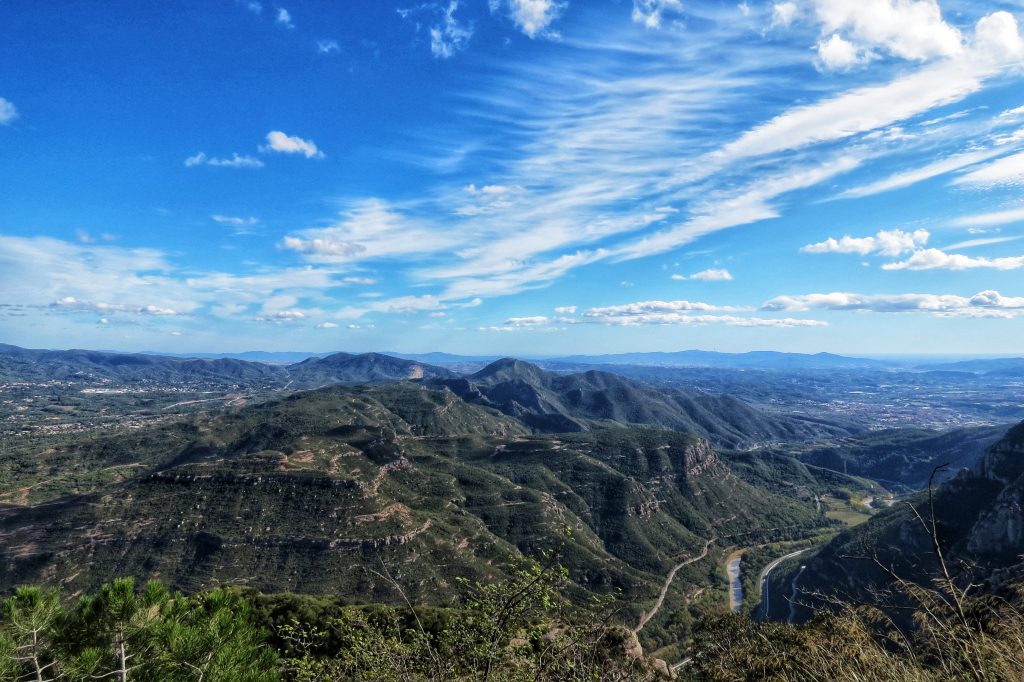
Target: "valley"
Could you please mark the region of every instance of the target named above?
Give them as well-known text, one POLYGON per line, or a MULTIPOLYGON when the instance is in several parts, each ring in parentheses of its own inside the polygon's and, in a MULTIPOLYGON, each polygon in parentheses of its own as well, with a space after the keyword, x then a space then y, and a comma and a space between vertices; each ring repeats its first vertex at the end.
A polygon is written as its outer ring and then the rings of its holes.
MULTIPOLYGON (((891 429, 885 419, 831 418, 829 404, 805 403, 793 412, 782 401, 746 400, 681 383, 682 369, 667 369, 661 379, 610 364, 580 372, 554 371, 521 360, 501 359, 461 376, 444 367, 372 354, 304 359, 296 365, 252 367, 235 359, 230 377, 218 366, 178 358, 124 363, 111 356, 36 355, 30 362, 19 352, 17 361, 3 360, 0 519, 4 591, 22 583, 55 584, 78 593, 122 575, 159 579, 189 594, 228 585, 264 593, 332 594, 357 603, 399 604, 405 599, 441 607, 459 597, 464 581, 508 580, 510 566, 552 550, 567 571, 566 597, 581 604, 590 595, 617 595, 623 605, 617 619, 633 631, 644 648, 670 660, 681 655, 697 621, 727 611, 786 621, 803 615, 793 596, 822 587, 831 544, 894 513, 891 503, 921 490, 937 463, 953 464, 940 481, 976 464, 1009 426, 964 419, 943 432, 917 425, 891 429), (385 566, 394 578, 382 581, 377 566, 385 566), (64 378, 38 381, 44 371, 64 378)), ((757 392, 770 392, 785 377, 773 374, 757 392)), ((719 374, 737 373, 750 386, 748 370, 714 369, 719 374)))

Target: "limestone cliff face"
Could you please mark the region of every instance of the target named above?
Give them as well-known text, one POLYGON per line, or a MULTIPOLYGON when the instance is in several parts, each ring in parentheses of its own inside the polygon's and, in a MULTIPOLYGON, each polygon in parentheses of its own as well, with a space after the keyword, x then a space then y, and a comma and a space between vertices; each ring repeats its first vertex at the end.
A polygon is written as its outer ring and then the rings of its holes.
POLYGON ((1024 554, 1024 423, 1010 431, 1005 438, 992 447, 969 476, 997 486, 998 492, 980 515, 970 532, 967 545, 970 552, 980 554, 1024 554))
POLYGON ((692 478, 700 475, 705 472, 721 468, 721 463, 708 441, 704 439, 698 439, 683 450, 682 469, 687 478, 692 478))

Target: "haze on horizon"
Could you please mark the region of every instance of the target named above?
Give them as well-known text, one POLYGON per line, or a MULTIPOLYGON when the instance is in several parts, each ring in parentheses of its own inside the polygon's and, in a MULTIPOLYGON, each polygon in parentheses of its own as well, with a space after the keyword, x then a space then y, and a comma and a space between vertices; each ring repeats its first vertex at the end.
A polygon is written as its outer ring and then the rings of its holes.
POLYGON ((380 350, 526 356, 681 350, 831 352, 849 355, 1018 355, 1024 326, 1024 47, 1022 2, 943 0, 727 0, 444 0, 439 2, 226 0, 218 3, 0 3, 0 342, 37 347, 179 352, 380 350))

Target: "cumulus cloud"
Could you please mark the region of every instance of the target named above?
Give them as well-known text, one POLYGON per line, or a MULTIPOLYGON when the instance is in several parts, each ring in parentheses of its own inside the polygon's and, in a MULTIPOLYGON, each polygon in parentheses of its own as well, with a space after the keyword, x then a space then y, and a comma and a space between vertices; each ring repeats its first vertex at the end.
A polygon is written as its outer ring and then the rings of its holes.
POLYGON ((492 12, 497 11, 502 4, 506 5, 510 16, 518 28, 530 38, 553 35, 550 30, 551 24, 556 20, 567 3, 554 0, 503 0, 488 0, 492 12))
POLYGON ((1 97, 0 98, 0 125, 6 125, 13 121, 19 115, 13 103, 1 97))
POLYGON ((730 281, 734 280, 733 275, 726 269, 709 269, 688 275, 674 274, 670 278, 677 281, 695 280, 706 281, 730 281))
MULTIPOLYGON (((904 59, 918 61, 939 57, 950 57, 958 55, 963 51, 963 37, 958 29, 944 21, 937 0, 813 0, 814 12, 824 34, 840 39, 849 48, 837 48, 837 52, 849 50, 848 56, 860 55, 868 59, 873 52, 882 52, 904 59)), ((849 64, 841 64, 839 68, 846 68, 849 64)))
POLYGON ((728 306, 719 306, 702 302, 693 302, 686 300, 665 301, 651 300, 619 305, 589 308, 583 313, 584 317, 599 317, 641 315, 653 313, 705 312, 736 312, 744 309, 728 306))
POLYGON ((316 325, 316 328, 321 329, 336 329, 340 327, 337 323, 329 322, 323 322, 316 325))
POLYGON ((927 230, 920 229, 911 233, 900 230, 880 231, 874 236, 859 238, 845 236, 840 239, 830 238, 822 242, 801 247, 801 251, 805 253, 821 254, 828 253, 869 255, 873 253, 883 256, 894 257, 912 251, 925 244, 931 236, 927 230))
POLYGON ((254 317, 254 321, 265 322, 269 322, 279 324, 301 321, 306 319, 310 316, 306 312, 299 310, 280 310, 271 313, 254 317))
POLYGON ((565 315, 569 315, 577 313, 577 306, 561 306, 554 308, 554 312, 558 314, 565 315))
MULTIPOLYGON (((731 314, 709 314, 714 313, 736 313, 745 309, 728 306, 718 306, 706 303, 681 300, 677 301, 644 301, 628 304, 588 308, 578 317, 559 317, 556 322, 567 324, 591 324, 611 326, 709 325, 720 325, 744 327, 815 327, 826 326, 825 322, 807 319, 750 317, 731 314)), ((537 317, 533 318, 513 318, 519 320, 538 320, 547 318, 537 317)), ((505 326, 514 327, 513 321, 509 320, 505 326)))
POLYGON ((951 254, 939 249, 932 248, 915 251, 907 260, 883 265, 884 270, 931 270, 935 269, 956 270, 976 269, 980 268, 1002 270, 1012 270, 1024 267, 1024 256, 991 258, 983 257, 972 257, 961 254, 951 254))
POLYGON ((210 157, 204 152, 201 151, 185 159, 184 164, 186 167, 207 166, 237 168, 260 168, 265 165, 262 161, 251 156, 234 153, 231 158, 226 158, 210 157))
POLYGON ((920 312, 943 316, 984 317, 1010 317, 1024 314, 1024 297, 1005 297, 997 291, 987 290, 969 297, 949 294, 942 295, 913 293, 899 294, 864 294, 839 292, 827 293, 816 293, 797 296, 780 296, 767 301, 762 308, 769 311, 804 312, 814 309, 824 309, 836 311, 862 311, 884 313, 909 313, 920 312))
POLYGON ((277 23, 287 28, 291 29, 295 28, 290 12, 284 8, 278 8, 275 20, 277 23))
POLYGON ((816 45, 818 61, 823 68, 833 70, 845 70, 869 60, 868 54, 863 48, 859 48, 838 34, 833 34, 827 39, 823 39, 816 45))
POLYGON ((663 20, 666 16, 679 15, 683 12, 683 3, 679 0, 634 0, 632 15, 632 21, 642 24, 647 28, 652 29, 660 28, 663 20))
POLYGON ((301 154, 310 159, 321 159, 325 156, 323 152, 319 150, 314 142, 310 140, 305 140, 297 136, 290 136, 281 131, 271 131, 266 136, 267 144, 260 149, 266 152, 270 151, 291 154, 301 154))
POLYGON ((175 310, 150 304, 140 305, 132 304, 83 301, 71 296, 65 296, 52 303, 50 307, 57 310, 69 312, 83 312, 108 314, 115 313, 123 313, 139 315, 164 316, 175 316, 180 314, 175 310))

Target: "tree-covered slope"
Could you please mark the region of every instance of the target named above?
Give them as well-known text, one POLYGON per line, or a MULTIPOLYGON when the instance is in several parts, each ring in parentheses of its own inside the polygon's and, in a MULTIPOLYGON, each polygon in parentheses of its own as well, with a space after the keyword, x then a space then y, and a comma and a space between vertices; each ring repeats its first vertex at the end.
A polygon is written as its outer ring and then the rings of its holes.
POLYGON ((764 443, 810 439, 848 433, 834 425, 804 418, 764 412, 730 396, 712 395, 701 391, 651 387, 612 373, 596 371, 574 374, 557 374, 519 360, 504 358, 463 379, 434 381, 432 385, 445 386, 469 402, 496 408, 542 432, 580 431, 610 423, 658 426, 706 437, 716 446, 742 448, 764 443))

